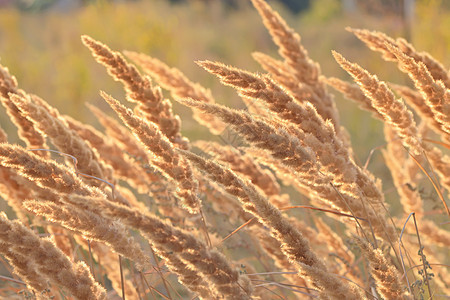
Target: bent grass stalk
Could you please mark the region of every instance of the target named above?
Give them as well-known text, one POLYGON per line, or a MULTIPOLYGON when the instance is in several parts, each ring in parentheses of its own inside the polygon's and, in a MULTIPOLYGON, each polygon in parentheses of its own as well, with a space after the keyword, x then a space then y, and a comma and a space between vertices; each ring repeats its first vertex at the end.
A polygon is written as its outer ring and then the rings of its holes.
POLYGON ((133 300, 157 297, 164 299, 272 299, 276 297, 287 299, 412 299, 449 295, 447 251, 450 244, 448 196, 450 191, 449 120, 450 82, 448 70, 429 54, 418 50, 401 38, 393 39, 382 33, 358 29, 348 29, 372 49, 382 53, 384 59, 392 61, 413 80, 415 89, 392 83, 386 84, 360 66, 333 52, 335 59, 352 77, 356 84, 321 75, 320 64, 311 60, 297 33, 263 0, 251 0, 279 50, 280 59, 256 51, 252 55, 267 73, 255 73, 211 61, 197 61, 198 65, 218 77, 221 82, 236 89, 243 102, 251 106, 246 112, 215 103, 212 92, 156 58, 128 51, 125 55, 142 67, 156 82, 144 75, 120 53, 86 35, 81 38, 94 57, 123 88, 132 110, 104 92, 102 96, 125 126, 95 106, 88 106, 103 127, 102 131, 64 115, 42 99, 19 88, 18 82, 6 67, 0 65, 0 100, 26 147, 7 143, 12 135, 0 128, 0 194, 13 209, 18 220, 9 220, 3 212, 0 217, 0 261, 8 273, 0 278, 0 297, 14 298, 18 286, 37 299, 53 297, 60 293, 67 299, 101 299, 120 297, 133 300), (334 97, 326 85, 331 86, 384 122, 386 144, 374 146, 365 165, 358 165, 346 129, 341 126, 334 97), (171 99, 192 108, 196 119, 224 142, 224 132, 233 131, 242 144, 232 146, 206 140, 191 141, 181 134, 181 118, 173 111, 171 99), (393 215, 378 178, 371 171, 368 163, 375 149, 381 149, 398 195, 390 194, 408 217, 403 224, 401 216, 393 215), (436 192, 436 209, 424 198, 423 188, 429 182, 436 192), (58 163, 50 153, 57 153, 72 160, 73 164, 58 163), (173 99, 165 98, 159 85, 169 91, 173 99), (415 230, 406 225, 413 216, 415 230), (413 278, 417 267, 422 278, 413 278), (128 270, 124 258, 133 262, 128 270), (37 232, 51 233, 49 239, 37 232), (389 87, 402 97, 397 99, 389 87), (411 255, 417 247, 419 256, 411 255))

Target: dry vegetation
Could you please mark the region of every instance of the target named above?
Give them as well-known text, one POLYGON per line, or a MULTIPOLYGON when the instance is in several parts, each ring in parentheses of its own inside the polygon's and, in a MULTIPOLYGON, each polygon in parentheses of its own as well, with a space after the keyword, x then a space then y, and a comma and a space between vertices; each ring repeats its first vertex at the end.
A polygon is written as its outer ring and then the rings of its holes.
POLYGON ((6 132, 0 129, 0 194, 15 211, 17 219, 13 221, 3 213, 0 217, 0 250, 3 266, 11 275, 2 277, 1 295, 10 299, 25 297, 44 299, 102 299, 122 297, 128 299, 300 299, 404 299, 449 297, 448 250, 450 246, 449 213, 446 201, 450 192, 450 72, 427 53, 419 52, 403 39, 393 39, 379 32, 355 29, 348 29, 371 49, 380 52, 384 59, 395 62, 412 80, 415 88, 383 82, 360 66, 333 52, 336 62, 353 77, 356 84, 322 76, 319 65, 310 59, 297 34, 262 0, 252 0, 279 50, 281 60, 256 51, 253 56, 266 72, 257 74, 212 61, 197 61, 198 65, 238 92, 249 110, 236 110, 216 103, 210 91, 185 77, 180 71, 144 54, 127 51, 122 54, 88 36, 82 36, 82 42, 115 80, 123 84, 127 101, 134 105, 133 111, 104 91, 100 94, 118 116, 121 123, 94 106, 88 106, 104 128, 104 133, 61 113, 42 99, 21 89, 6 67, 0 66, 0 99, 26 147, 8 144, 6 132), (380 147, 391 175, 405 214, 392 216, 379 180, 365 167, 355 161, 349 134, 340 124, 338 112, 329 85, 384 122, 386 144, 380 147), (173 112, 171 100, 165 99, 160 87, 170 91, 173 100, 192 108, 196 120, 218 136, 235 132, 238 145, 199 140, 190 141, 180 133, 181 119, 173 112), (439 208, 431 211, 419 186, 424 182, 430 182, 435 190, 439 208), (310 202, 301 206, 283 190, 289 185, 310 202), (295 214, 301 208, 305 213, 295 214))

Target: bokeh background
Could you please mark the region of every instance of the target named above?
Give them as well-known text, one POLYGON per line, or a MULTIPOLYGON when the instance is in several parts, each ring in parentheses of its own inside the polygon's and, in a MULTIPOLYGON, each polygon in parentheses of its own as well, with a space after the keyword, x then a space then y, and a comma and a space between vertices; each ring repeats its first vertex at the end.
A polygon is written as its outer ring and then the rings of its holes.
MULTIPOLYGON (((80 41, 81 34, 87 34, 117 50, 131 50, 146 53, 182 70, 190 79, 210 88, 218 102, 237 108, 245 107, 233 89, 222 86, 215 77, 200 69, 193 61, 207 59, 214 60, 252 71, 263 71, 251 57, 253 50, 277 56, 277 51, 250 0, 143 0, 139 1, 37 0, 0 0, 0 63, 8 68, 17 79, 21 88, 40 96, 64 113, 98 127, 94 118, 85 106, 86 102, 99 106, 109 112, 108 106, 99 98, 99 90, 103 90, 122 100, 124 95, 121 85, 108 76, 103 66, 97 64, 80 41)), ((382 31, 394 37, 404 36, 419 50, 429 52, 446 66, 450 66, 450 1, 440 0, 275 0, 269 2, 301 36, 304 45, 313 59, 320 63, 324 75, 349 79, 345 72, 340 69, 332 57, 331 50, 337 50, 350 60, 358 63, 383 80, 410 85, 409 79, 396 69, 395 64, 382 61, 379 54, 371 51, 346 30, 347 26, 382 31)), ((384 143, 381 123, 371 118, 369 113, 363 112, 352 103, 335 94, 343 125, 350 131, 357 159, 363 164, 372 149, 384 143)), ((183 133, 192 140, 208 137, 208 130, 199 125, 192 119, 190 111, 174 103, 174 110, 181 116, 183 133)), ((369 167, 380 178, 389 178, 388 171, 381 159, 381 154, 376 152, 369 167)), ((10 142, 20 142, 15 134, 16 130, 0 108, 0 126, 8 132, 10 142)), ((388 191, 391 186, 388 179, 383 186, 388 191)))

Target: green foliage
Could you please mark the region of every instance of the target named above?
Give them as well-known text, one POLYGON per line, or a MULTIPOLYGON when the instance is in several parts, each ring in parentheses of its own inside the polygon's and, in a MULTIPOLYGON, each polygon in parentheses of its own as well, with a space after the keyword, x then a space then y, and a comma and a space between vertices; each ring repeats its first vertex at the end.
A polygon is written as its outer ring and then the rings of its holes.
POLYGON ((422 49, 428 51, 437 59, 446 65, 450 64, 450 59, 448 55, 450 47, 450 7, 448 1, 438 0, 421 0, 417 2, 417 19, 420 22, 415 22, 412 27, 413 31, 412 42, 422 49))
POLYGON ((340 15, 341 9, 341 1, 337 0, 315 0, 311 2, 311 9, 306 13, 305 17, 312 22, 315 22, 319 24, 325 22, 329 21, 334 18, 340 15))

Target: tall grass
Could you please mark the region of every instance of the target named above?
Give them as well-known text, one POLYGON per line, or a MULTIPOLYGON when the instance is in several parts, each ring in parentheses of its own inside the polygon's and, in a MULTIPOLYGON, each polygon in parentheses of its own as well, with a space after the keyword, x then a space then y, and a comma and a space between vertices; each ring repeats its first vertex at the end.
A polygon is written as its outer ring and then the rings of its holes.
POLYGON ((211 91, 185 76, 181 71, 145 54, 127 51, 123 54, 87 35, 81 37, 82 42, 113 79, 123 85, 125 102, 119 101, 103 90, 99 94, 117 115, 120 121, 92 105, 87 106, 103 126, 101 131, 61 113, 38 96, 24 91, 6 67, 0 65, 0 99, 26 147, 10 144, 6 133, 0 129, 0 194, 14 211, 17 219, 13 221, 3 213, 0 217, 0 251, 5 276, 0 277, 2 297, 18 297, 72 299, 191 299, 197 297, 203 299, 406 299, 446 297, 450 294, 447 253, 450 246, 448 195, 450 191, 450 88, 449 71, 428 53, 418 51, 404 39, 394 39, 380 32, 348 28, 351 33, 410 77, 415 88, 386 82, 338 52, 332 53, 337 63, 353 78, 355 83, 323 76, 319 63, 311 59, 298 34, 263 0, 251 0, 279 51, 279 59, 258 51, 252 55, 265 72, 255 73, 214 61, 196 61, 199 66, 218 78, 220 82, 235 89, 248 108, 238 110, 216 103, 211 91), (374 150, 381 152, 390 171, 403 213, 394 214, 384 197, 388 193, 366 164, 358 163, 349 133, 341 124, 333 90, 338 91, 383 122, 385 144, 374 150), (190 140, 181 133, 182 121, 172 108, 172 100, 193 109, 194 119, 211 130, 214 140, 190 140), (165 99, 162 88, 171 93, 172 99, 165 99), (434 200, 428 199, 423 191, 432 191, 434 200))

